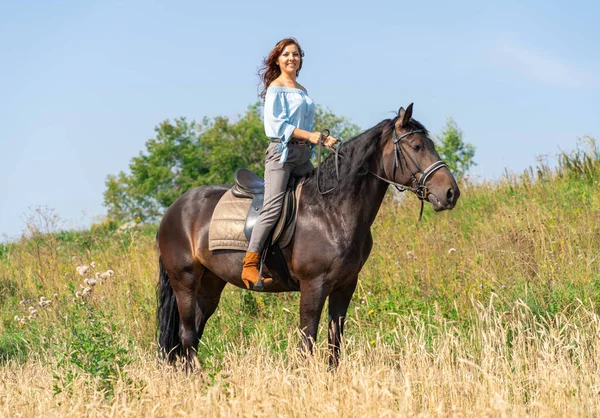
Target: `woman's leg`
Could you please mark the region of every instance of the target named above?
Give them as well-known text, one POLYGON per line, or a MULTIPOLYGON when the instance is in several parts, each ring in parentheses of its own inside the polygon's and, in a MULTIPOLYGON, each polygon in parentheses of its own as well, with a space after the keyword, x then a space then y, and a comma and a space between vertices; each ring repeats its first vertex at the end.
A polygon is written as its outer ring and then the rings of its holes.
POLYGON ((263 207, 258 218, 253 230, 248 249, 248 252, 255 252, 260 253, 265 244, 269 234, 279 218, 290 174, 290 167, 277 161, 267 163, 265 169, 265 191, 263 207))
MULTIPOLYGON (((280 215, 289 178, 294 165, 293 163, 280 163, 278 160, 279 154, 268 151, 265 169, 265 190, 263 207, 254 227, 247 252, 244 261, 242 273, 242 279, 246 287, 250 288, 250 283, 256 284, 258 282, 260 258, 261 252, 273 227, 274 227, 280 215)), ((266 284, 273 280, 270 278, 263 278, 263 282, 266 284)))

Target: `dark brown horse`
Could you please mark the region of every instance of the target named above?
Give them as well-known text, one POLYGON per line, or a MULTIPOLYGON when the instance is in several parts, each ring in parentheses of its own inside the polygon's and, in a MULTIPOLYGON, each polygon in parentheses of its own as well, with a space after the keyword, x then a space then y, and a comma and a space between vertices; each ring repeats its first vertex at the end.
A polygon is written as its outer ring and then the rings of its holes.
MULTIPOLYGON (((412 104, 405 110, 401 107, 396 118, 385 120, 339 147, 338 171, 334 157, 330 157, 323 162, 319 177, 316 170, 307 176, 299 203, 295 234, 290 244, 282 249, 292 277, 300 284, 300 325, 304 346, 311 352, 316 338, 319 319, 327 297, 329 297, 329 345, 331 349, 331 365, 337 365, 346 312, 357 284, 359 272, 369 256, 372 246, 371 227, 390 184, 416 193, 422 199, 428 200, 436 211, 452 209, 458 200, 460 192, 453 176, 439 157, 424 127, 412 118, 412 104), (338 184, 331 193, 323 194, 319 191, 327 190, 338 184)), ((160 273, 158 288, 158 325, 160 350, 171 363, 181 356, 188 364, 193 364, 197 347, 207 321, 217 308, 222 291, 227 283, 246 288, 240 278, 244 251, 208 251, 209 226, 214 208, 229 186, 215 185, 191 189, 175 201, 165 213, 157 233, 160 273)), ((282 283, 276 280, 262 290, 268 292, 286 291, 282 283)))

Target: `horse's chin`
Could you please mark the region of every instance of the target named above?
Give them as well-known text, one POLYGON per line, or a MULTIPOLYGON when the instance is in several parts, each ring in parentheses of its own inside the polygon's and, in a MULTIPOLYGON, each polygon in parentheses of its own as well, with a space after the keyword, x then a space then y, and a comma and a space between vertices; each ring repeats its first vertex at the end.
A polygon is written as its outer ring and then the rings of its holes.
POLYGON ((438 200, 438 199, 433 193, 429 193, 431 194, 428 194, 427 199, 431 204, 432 205, 435 212, 438 212, 446 210, 451 210, 454 206, 454 204, 447 204, 449 203, 444 204, 438 200))

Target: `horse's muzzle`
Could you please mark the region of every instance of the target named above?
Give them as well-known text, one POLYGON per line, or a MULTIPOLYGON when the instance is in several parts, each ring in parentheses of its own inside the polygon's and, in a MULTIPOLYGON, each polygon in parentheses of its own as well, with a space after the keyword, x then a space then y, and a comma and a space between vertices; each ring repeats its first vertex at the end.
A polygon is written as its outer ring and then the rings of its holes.
POLYGON ((443 189, 434 191, 430 189, 428 194, 427 199, 432 205, 435 212, 446 210, 450 210, 454 208, 458 199, 460 195, 460 190, 455 182, 451 186, 446 189, 444 194, 443 189))

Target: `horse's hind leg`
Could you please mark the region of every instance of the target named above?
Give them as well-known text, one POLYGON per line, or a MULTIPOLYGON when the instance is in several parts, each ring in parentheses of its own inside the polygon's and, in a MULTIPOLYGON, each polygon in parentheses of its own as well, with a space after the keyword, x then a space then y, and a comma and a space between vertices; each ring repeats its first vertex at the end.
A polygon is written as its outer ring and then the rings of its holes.
POLYGON ((199 335, 196 326, 196 315, 197 297, 199 286, 206 268, 198 263, 175 272, 169 272, 169 277, 177 302, 177 307, 180 319, 179 336, 181 342, 183 357, 187 370, 193 369, 195 364, 197 348, 199 340, 199 335))
POLYGON ((201 279, 197 300, 196 327, 198 339, 202 338, 203 333, 206 323, 215 311, 218 305, 223 290, 227 282, 221 279, 208 270, 206 270, 201 279))

